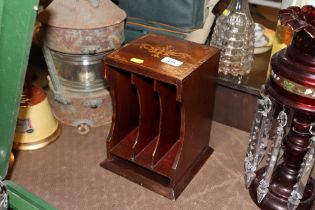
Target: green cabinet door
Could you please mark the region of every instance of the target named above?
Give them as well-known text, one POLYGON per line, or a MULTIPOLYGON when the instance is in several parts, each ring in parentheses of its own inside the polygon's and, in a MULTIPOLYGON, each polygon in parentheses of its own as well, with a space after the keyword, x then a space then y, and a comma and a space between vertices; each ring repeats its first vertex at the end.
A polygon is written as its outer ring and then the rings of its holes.
POLYGON ((10 153, 11 153, 12 146, 20 99, 28 60, 32 37, 36 14, 38 12, 33 9, 36 9, 38 4, 38 0, 0 0, 0 70, 0 150, 0 176, 4 178, 7 172, 10 153))
MULTIPOLYGON (((0 182, 6 186, 8 199, 9 209, 16 209, 26 210, 37 209, 55 209, 54 207, 10 181, 3 181, 7 173, 12 145, 19 107, 20 98, 22 91, 27 66, 31 43, 35 20, 37 14, 38 0, 0 0, 0 182)), ((2 200, 1 197, 2 192, 0 188, 0 205, 2 200)))

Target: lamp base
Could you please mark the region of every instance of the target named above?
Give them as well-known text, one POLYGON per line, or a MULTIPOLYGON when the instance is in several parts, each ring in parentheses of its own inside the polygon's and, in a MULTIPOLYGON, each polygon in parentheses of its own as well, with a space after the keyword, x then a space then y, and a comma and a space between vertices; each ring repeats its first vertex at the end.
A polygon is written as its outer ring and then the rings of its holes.
MULTIPOLYGON (((257 190, 259 183, 262 178, 263 173, 265 172, 265 168, 260 169, 256 173, 256 177, 253 181, 249 188, 250 195, 252 199, 256 204, 260 208, 264 210, 288 210, 288 192, 291 192, 293 187, 285 189, 284 185, 285 186, 289 186, 288 182, 290 181, 287 177, 284 177, 286 173, 281 173, 281 167, 279 167, 277 179, 274 178, 271 183, 269 188, 270 190, 264 198, 259 204, 257 201, 257 190), (273 190, 277 188, 277 191, 273 190), (279 177, 284 176, 281 178, 279 177)), ((296 210, 310 210, 312 206, 313 202, 315 198, 315 182, 311 177, 308 181, 303 198, 300 203, 296 210)))

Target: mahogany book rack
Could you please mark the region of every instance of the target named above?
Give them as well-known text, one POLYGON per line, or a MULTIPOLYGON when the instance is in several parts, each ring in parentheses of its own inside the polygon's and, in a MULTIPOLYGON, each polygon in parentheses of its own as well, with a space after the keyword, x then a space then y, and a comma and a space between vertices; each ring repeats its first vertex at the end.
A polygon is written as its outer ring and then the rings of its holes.
POLYGON ((209 141, 214 101, 215 85, 219 56, 219 50, 206 46, 165 36, 149 34, 131 42, 123 47, 106 56, 105 61, 105 75, 110 84, 110 89, 113 106, 113 115, 111 128, 107 141, 107 159, 100 165, 105 168, 131 180, 147 188, 171 199, 177 198, 213 151, 208 145, 209 141))

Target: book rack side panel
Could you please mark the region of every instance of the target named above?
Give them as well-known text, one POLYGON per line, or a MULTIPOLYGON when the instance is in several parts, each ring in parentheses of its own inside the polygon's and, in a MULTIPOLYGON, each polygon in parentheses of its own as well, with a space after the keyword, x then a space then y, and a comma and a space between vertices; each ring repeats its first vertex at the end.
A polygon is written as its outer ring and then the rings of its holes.
POLYGON ((210 155, 212 150, 209 146, 210 133, 212 120, 215 93, 216 81, 219 57, 219 53, 217 53, 202 65, 187 78, 183 82, 181 86, 182 100, 181 108, 182 112, 180 143, 179 151, 172 167, 175 171, 173 179, 175 182, 179 179, 189 170, 194 167, 194 163, 201 162, 202 156, 210 155))

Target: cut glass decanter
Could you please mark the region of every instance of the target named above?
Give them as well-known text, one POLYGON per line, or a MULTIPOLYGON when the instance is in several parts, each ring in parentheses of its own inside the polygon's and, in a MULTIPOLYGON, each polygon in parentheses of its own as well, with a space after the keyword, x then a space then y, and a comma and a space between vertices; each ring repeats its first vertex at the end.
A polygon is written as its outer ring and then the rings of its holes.
POLYGON ((219 72, 223 73, 224 75, 228 75, 227 74, 241 78, 243 76, 249 74, 252 67, 253 62, 254 42, 254 31, 255 25, 250 13, 248 4, 248 0, 232 0, 229 5, 224 11, 218 18, 216 22, 212 36, 209 44, 213 47, 220 48, 221 52, 219 68, 219 72))

